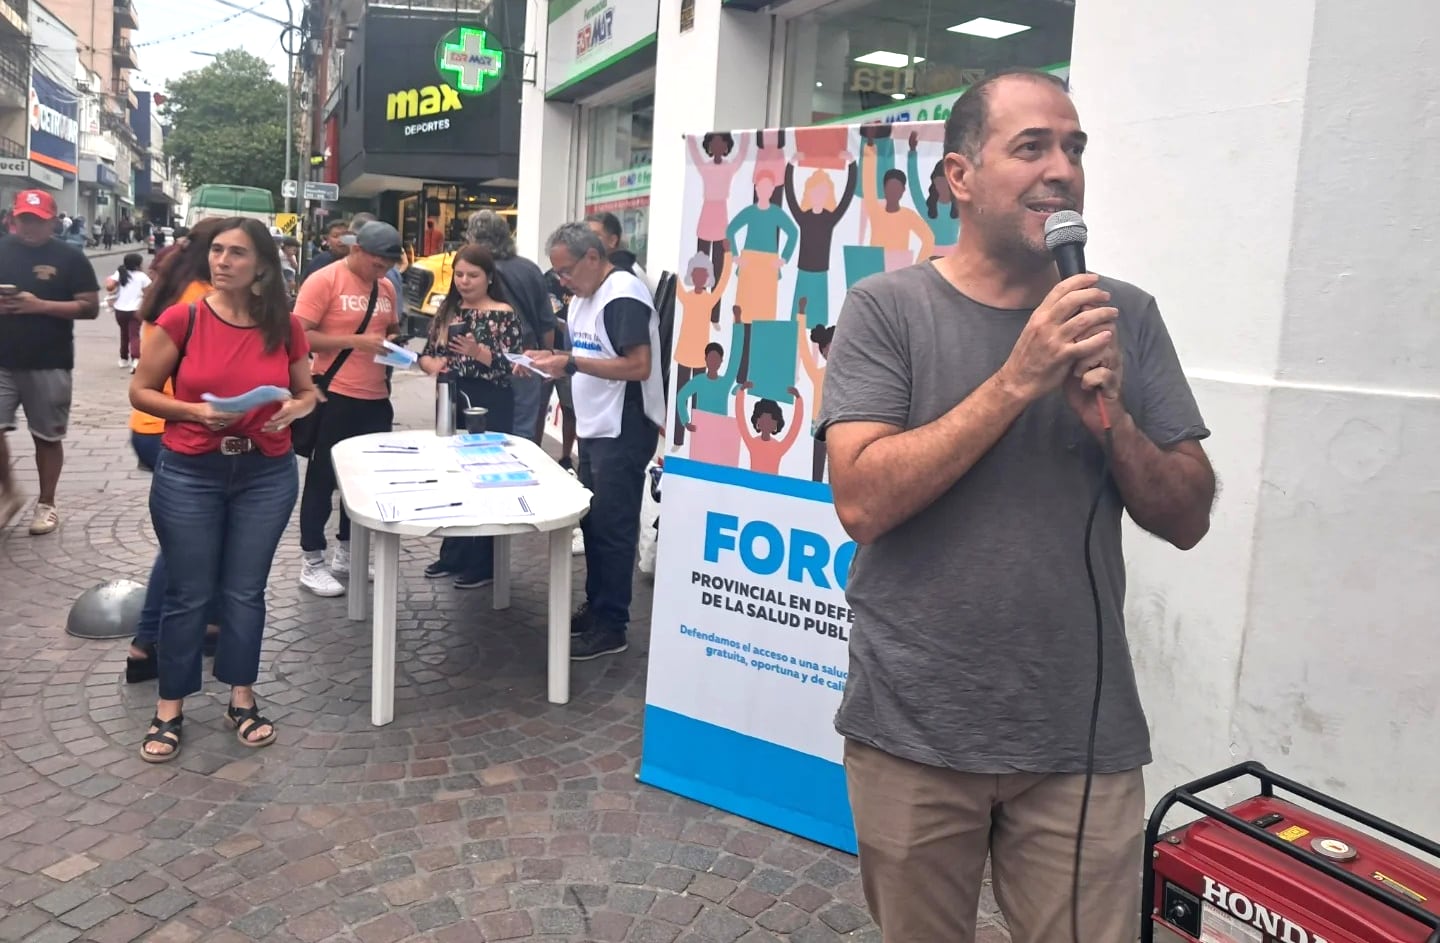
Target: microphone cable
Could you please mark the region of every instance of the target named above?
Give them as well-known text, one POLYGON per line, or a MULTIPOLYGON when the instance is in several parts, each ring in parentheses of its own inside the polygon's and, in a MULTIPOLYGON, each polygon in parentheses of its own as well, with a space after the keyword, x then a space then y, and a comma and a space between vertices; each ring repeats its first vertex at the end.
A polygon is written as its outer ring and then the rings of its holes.
POLYGON ((1094 611, 1096 665, 1093 697, 1088 726, 1084 784, 1075 846, 1071 905, 1072 943, 1081 943, 1079 923, 1082 850, 1094 775, 1096 741, 1104 675, 1104 646, 1102 604, 1095 572, 1092 550, 1093 527, 1110 479, 1113 444, 1113 433, 1102 395, 1097 392, 1097 401, 1104 431, 1103 457, 1099 479, 1087 516, 1084 534, 1084 559, 1094 611))

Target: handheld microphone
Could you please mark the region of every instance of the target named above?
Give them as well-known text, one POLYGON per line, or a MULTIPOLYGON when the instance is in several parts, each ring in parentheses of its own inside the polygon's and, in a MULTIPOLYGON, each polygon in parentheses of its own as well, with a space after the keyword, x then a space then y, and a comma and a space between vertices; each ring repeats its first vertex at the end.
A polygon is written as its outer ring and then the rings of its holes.
MULTIPOLYGON (((1064 210, 1052 214, 1047 218, 1045 226, 1045 245, 1054 257, 1061 280, 1086 272, 1084 248, 1088 238, 1088 229, 1081 215, 1073 210, 1064 210)), ((1103 428, 1108 431, 1111 425, 1103 395, 1097 390, 1096 401, 1103 428)))
POLYGON ((1045 239, 1046 247, 1054 257, 1062 280, 1085 272, 1084 247, 1089 236, 1085 222, 1079 213, 1072 210, 1064 210, 1049 215, 1045 225, 1045 239))

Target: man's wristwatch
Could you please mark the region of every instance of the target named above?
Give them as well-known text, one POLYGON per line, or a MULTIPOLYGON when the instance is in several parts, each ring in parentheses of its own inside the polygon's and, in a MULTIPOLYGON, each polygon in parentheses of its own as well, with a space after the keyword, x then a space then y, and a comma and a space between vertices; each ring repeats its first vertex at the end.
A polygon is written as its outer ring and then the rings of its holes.
POLYGON ((575 357, 572 352, 567 358, 564 370, 566 377, 574 376, 577 372, 578 369, 575 357))

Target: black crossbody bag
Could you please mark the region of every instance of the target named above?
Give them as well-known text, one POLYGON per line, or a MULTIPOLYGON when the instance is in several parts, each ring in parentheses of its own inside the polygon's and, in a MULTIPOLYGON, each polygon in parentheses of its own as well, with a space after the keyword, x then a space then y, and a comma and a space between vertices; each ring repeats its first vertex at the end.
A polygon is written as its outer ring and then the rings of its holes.
MULTIPOLYGON (((319 439, 319 432, 325 405, 322 400, 310 414, 291 423, 290 427, 293 451, 306 458, 312 458, 319 439)), ((312 375, 312 380, 321 393, 328 393, 329 386, 354 349, 346 348, 338 353, 333 363, 322 375, 312 375)), ((372 288, 364 317, 354 335, 364 334, 372 318, 378 298, 378 281, 372 288)))

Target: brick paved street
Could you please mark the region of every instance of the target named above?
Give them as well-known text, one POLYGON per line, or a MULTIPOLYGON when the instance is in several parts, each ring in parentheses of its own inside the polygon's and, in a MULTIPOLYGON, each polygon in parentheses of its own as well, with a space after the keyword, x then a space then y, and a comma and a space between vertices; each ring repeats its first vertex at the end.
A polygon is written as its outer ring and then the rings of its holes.
MULTIPOLYGON (((145 579, 156 545, 146 509, 149 476, 137 470, 127 443, 126 372, 114 367, 116 327, 108 312, 80 327, 75 409, 59 499, 62 527, 49 537, 27 537, 29 507, 0 537, 0 941, 167 941, 488 941, 522 939, 664 943, 675 941, 878 941, 863 907, 854 858, 637 784, 651 591, 639 576, 631 648, 620 656, 574 666, 572 702, 560 708, 545 701, 545 568, 541 538, 517 539, 512 609, 494 613, 488 590, 462 591, 420 576, 436 546, 413 540, 403 543, 396 721, 379 730, 369 724, 370 625, 346 620, 344 599, 318 599, 298 590, 299 551, 293 526, 282 542, 270 586, 270 612, 257 695, 281 732, 274 747, 248 751, 222 722, 227 691, 213 681, 186 705, 185 749, 177 763, 149 767, 135 755, 154 705, 155 685, 122 682, 126 640, 84 641, 63 632, 69 605, 81 591, 108 579, 145 579)), ((429 423, 432 384, 419 376, 397 378, 397 415, 410 428, 429 423)), ((30 441, 23 432, 9 436, 19 478, 34 496, 30 441)), ((981 943, 1003 941, 987 891, 981 943)))

